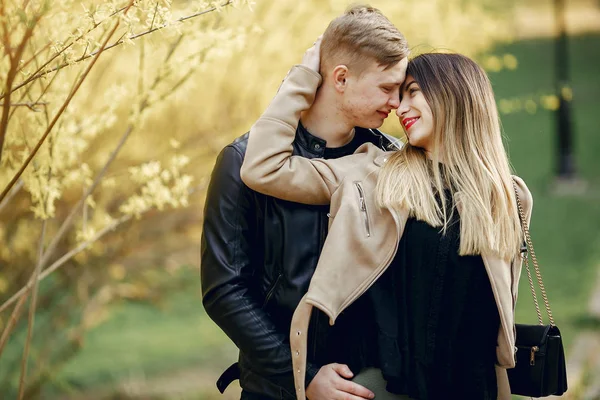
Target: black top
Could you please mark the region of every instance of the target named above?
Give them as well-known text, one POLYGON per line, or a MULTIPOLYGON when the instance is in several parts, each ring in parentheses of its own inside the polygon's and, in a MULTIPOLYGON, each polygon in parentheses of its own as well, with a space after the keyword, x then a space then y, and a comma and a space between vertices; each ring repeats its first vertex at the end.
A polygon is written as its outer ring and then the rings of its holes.
POLYGON ((387 270, 367 293, 374 307, 375 324, 378 328, 377 337, 379 359, 378 364, 388 382, 388 391, 421 400, 454 398, 484 400, 497 398, 497 385, 495 373, 496 345, 500 319, 489 280, 481 256, 462 256, 458 255, 460 226, 458 213, 454 212, 445 236, 440 230, 414 218, 408 219, 396 256, 387 270))
MULTIPOLYGON (((315 141, 312 145, 314 149, 323 149, 323 158, 328 159, 334 159, 339 158, 353 154, 360 146, 366 143, 372 143, 376 145, 380 145, 376 141, 377 137, 373 136, 369 131, 362 128, 357 128, 353 137, 347 144, 339 147, 327 147, 327 142, 321 139, 315 141)), ((308 135, 312 135, 303 125, 300 121, 298 125, 298 130, 308 135)))

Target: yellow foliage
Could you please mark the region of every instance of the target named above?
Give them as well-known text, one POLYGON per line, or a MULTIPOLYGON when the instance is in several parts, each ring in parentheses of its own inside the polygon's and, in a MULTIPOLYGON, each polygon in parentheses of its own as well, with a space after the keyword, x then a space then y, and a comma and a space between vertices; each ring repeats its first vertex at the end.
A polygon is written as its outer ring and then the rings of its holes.
POLYGON ((9 284, 7 280, 4 277, 0 276, 0 294, 1 294, 5 293, 8 289, 9 288, 9 284))
POLYGON ((114 264, 109 267, 109 274, 112 279, 117 280, 119 281, 124 279, 126 274, 126 271, 123 265, 119 264, 114 264))
POLYGON ((537 106, 536 102, 531 99, 528 99, 525 103, 525 110, 530 114, 535 114, 537 111, 537 106))
POLYGON ((492 55, 493 56, 486 57, 483 65, 486 70, 493 72, 497 72, 501 70, 503 66, 502 62, 500 58, 492 55))
POLYGON ((573 92, 571 87, 566 86, 561 88, 561 97, 567 101, 572 101, 573 97, 573 92))
POLYGON ((517 69, 518 65, 518 61, 516 57, 514 55, 510 54, 505 54, 503 57, 503 62, 505 67, 510 70, 514 70, 517 69))
POLYGON ((543 107, 549 110, 553 111, 558 110, 559 106, 559 98, 555 95, 546 95, 548 96, 543 96, 541 100, 543 107))

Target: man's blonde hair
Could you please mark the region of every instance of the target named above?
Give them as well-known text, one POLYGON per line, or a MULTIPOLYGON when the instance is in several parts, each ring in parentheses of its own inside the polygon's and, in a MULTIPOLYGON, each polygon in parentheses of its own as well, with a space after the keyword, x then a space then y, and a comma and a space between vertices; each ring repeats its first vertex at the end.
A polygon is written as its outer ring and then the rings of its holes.
POLYGON ((324 69, 328 69, 340 65, 345 65, 351 70, 359 74, 363 72, 371 62, 375 61, 386 69, 392 67, 408 56, 409 52, 407 41, 401 32, 377 9, 367 5, 357 5, 350 8, 342 15, 333 20, 324 32, 321 45, 321 58, 324 69))

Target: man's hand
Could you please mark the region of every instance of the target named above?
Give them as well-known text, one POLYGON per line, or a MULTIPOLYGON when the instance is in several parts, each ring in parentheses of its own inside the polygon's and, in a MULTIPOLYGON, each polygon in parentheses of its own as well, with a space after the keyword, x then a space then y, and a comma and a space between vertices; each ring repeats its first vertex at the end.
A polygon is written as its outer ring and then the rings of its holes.
POLYGON ((311 382, 306 391, 306 395, 309 400, 354 400, 373 399, 374 395, 370 390, 349 380, 354 376, 347 365, 334 363, 322 366, 311 382))
POLYGON ((303 57, 302 64, 303 65, 318 73, 319 73, 320 69, 320 50, 322 35, 317 38, 318 39, 314 42, 313 46, 306 51, 303 57))

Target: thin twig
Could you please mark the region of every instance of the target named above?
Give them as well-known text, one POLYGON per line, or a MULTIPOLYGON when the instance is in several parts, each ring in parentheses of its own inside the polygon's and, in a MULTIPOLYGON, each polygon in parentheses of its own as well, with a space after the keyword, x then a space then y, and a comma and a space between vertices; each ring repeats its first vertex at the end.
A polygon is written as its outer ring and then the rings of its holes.
POLYGON ((144 41, 141 41, 140 45, 139 62, 138 88, 138 96, 142 96, 144 89, 144 68, 145 50, 144 41))
POLYGON ((197 70, 197 68, 192 68, 183 76, 171 87, 169 91, 165 92, 162 96, 160 96, 157 102, 160 102, 164 100, 169 96, 172 94, 190 78, 197 70))
MULTIPOLYGON (((99 231, 92 237, 67 253, 57 260, 40 274, 38 279, 41 281, 62 266, 66 262, 93 243, 101 238, 110 231, 115 230, 118 226, 132 219, 133 215, 124 215, 116 221, 99 231)), ((33 281, 30 281, 0 307, 0 313, 16 301, 24 298, 33 285, 33 281)), ((204 188, 207 184, 200 184, 188 190, 188 194, 192 194, 199 190, 204 188)))
MULTIPOLYGON (((90 245, 102 237, 107 233, 115 229, 120 225, 128 221, 132 218, 132 215, 125 215, 106 227, 99 231, 91 238, 82 243, 62 256, 42 272, 40 274, 37 281, 41 281, 51 274, 80 252, 86 249, 90 245)), ((29 292, 35 283, 31 280, 0 307, 0 313, 8 306, 21 298, 29 292)))
MULTIPOLYGON (((87 198, 99 183, 105 174, 109 166, 113 161, 118 153, 133 130, 134 126, 130 125, 122 137, 119 143, 100 172, 96 177, 94 182, 88 189, 79 201, 73 208, 70 213, 64 221, 48 246, 42 258, 42 264, 45 265, 51 256, 54 250, 72 223, 80 208, 87 198)), ((17 294, 13 295, 10 299, 0 306, 0 313, 2 312, 30 289, 33 282, 30 280, 25 287, 20 290, 17 294)), ((168 61, 174 52, 175 48, 182 42, 176 39, 167 55, 165 60, 168 61)), ((147 98, 140 103, 140 112, 146 108, 148 104, 147 98)), ((52 266, 43 272, 40 279, 41 279, 51 272, 47 272, 52 266)), ((151 87, 155 87, 160 77, 157 76, 151 87)), ((57 265, 55 261, 53 266, 57 265)))
MULTIPOLYGON (((38 13, 34 15, 31 21, 28 25, 19 44, 16 49, 14 55, 9 50, 10 65, 5 84, 5 89, 4 105, 0 122, 0 159, 1 161, 4 142, 9 123, 9 118, 11 99, 12 87, 18 71, 20 61, 27 45, 33 34, 35 28, 43 16, 43 5, 40 5, 40 9, 38 13)), ((5 46, 10 47, 10 43, 5 43, 5 46)), ((4 6, 2 6, 2 11, 4 14, 4 6)))
MULTIPOLYGON (((96 55, 101 50, 98 50, 68 63, 64 63, 48 70, 35 73, 24 81, 20 83, 12 88, 13 92, 35 80, 48 74, 71 65, 78 63, 96 55)), ((165 23, 161 25, 138 34, 133 35, 128 37, 127 40, 134 40, 154 32, 165 28, 176 23, 180 23, 185 21, 218 10, 217 6, 188 16, 187 15, 169 23, 165 23)), ((122 44, 125 43, 125 39, 119 39, 119 40, 103 49, 103 51, 109 50, 122 44)), ((220 6, 221 7, 225 7, 233 3, 233 0, 230 0, 220 6)), ((0 97, 0 100, 8 94, 6 93, 0 97)))
MULTIPOLYGON (((109 157, 102 169, 98 174, 90 187, 86 191, 79 201, 72 209, 68 216, 63 222, 47 248, 42 258, 42 264, 46 264, 50 258, 56 247, 72 223, 80 208, 99 183, 123 146, 133 130, 134 126, 130 125, 121 138, 118 144, 109 157)), ((10 299, 0 306, 0 313, 13 303, 19 297, 15 295, 10 299)), ((141 103, 140 108, 140 112, 144 110, 148 104, 147 97, 141 103)), ((33 282, 30 280, 25 288, 18 293, 26 292, 33 282)), ((172 56, 172 52, 169 52, 166 57, 166 61, 172 56)), ((172 49, 181 42, 178 40, 173 44, 172 49)), ((157 77, 152 86, 153 88, 159 78, 157 77)))
POLYGON ((158 9, 159 5, 159 4, 157 1, 155 8, 152 21, 151 24, 150 29, 154 28, 154 24, 158 9))
POLYGON ((1 18, 2 34, 2 43, 4 47, 6 54, 9 58, 11 65, 13 60, 12 47, 12 43, 11 45, 9 30, 7 25, 8 17, 6 14, 5 5, 4 1, 0 1, 0 14, 1 18))
POLYGON ((25 382, 27 378, 27 367, 31 342, 32 338, 35 319, 35 314, 37 303, 39 284, 39 278, 42 267, 41 258, 43 253, 47 224, 47 220, 44 220, 40 240, 38 252, 38 262, 35 270, 33 279, 34 281, 30 303, 28 319, 28 329, 21 366, 21 373, 19 387, 19 394, 18 399, 22 400, 25 392, 25 382))
MULTIPOLYGON (((103 168, 97 176, 92 184, 86 191, 80 200, 73 208, 68 216, 63 222, 47 248, 42 258, 42 264, 46 265, 57 245, 71 225, 80 208, 86 200, 89 195, 95 188, 97 186, 111 164, 133 130, 133 126, 130 125, 117 146, 113 151, 109 159, 105 164, 103 168)), ((13 297, 0 306, 0 313, 13 303, 18 296, 13 296, 13 297)), ((33 281, 29 281, 26 288, 30 287, 33 281)))
POLYGON ((35 106, 45 106, 49 104, 49 102, 29 102, 21 103, 23 102, 19 103, 15 103, 9 104, 9 107, 26 107, 35 112, 39 112, 40 110, 35 108, 35 106))
MULTIPOLYGON (((46 93, 52 85, 59 74, 54 74, 44 89, 42 81, 38 80, 42 89, 42 90, 37 99, 32 102, 38 103, 46 93)), ((29 84, 25 89, 19 101, 20 102, 24 100, 28 96, 31 100, 30 92, 34 86, 29 84)), ((48 108, 44 106, 44 111, 46 118, 46 125, 50 124, 48 113, 48 108)), ((9 117, 9 121, 11 119, 16 111, 14 107, 9 117)), ((35 58, 36 66, 39 66, 38 60, 35 58)))
POLYGON ((7 196, 1 201, 0 202, 0 211, 1 213, 4 208, 17 193, 21 190, 24 185, 24 180, 20 179, 17 184, 13 187, 7 196))
MULTIPOLYGON (((56 123, 67 107, 94 65, 102 52, 100 51, 96 55, 79 80, 75 85, 73 89, 55 116, 53 120, 47 128, 45 132, 39 140, 37 144, 20 169, 0 195, 0 203, 4 197, 5 197, 12 186, 13 186, 23 173, 49 134, 56 123)), ((119 25, 119 21, 117 21, 114 27, 105 40, 101 48, 102 51, 112 36, 115 32, 119 25)), ((4 108, 7 112, 8 108, 4 108)))
POLYGON ((25 69, 32 61, 37 60, 38 56, 43 52, 48 49, 51 45, 51 42, 48 42, 39 50, 33 54, 31 58, 24 62, 21 66, 21 70, 25 69))
MULTIPOLYGON (((33 80, 45 75, 53 71, 41 72, 47 66, 53 61, 86 35, 90 33, 99 26, 103 23, 111 18, 115 15, 127 9, 131 6, 131 2, 127 5, 117 10, 99 22, 94 22, 93 26, 85 32, 81 34, 75 39, 65 46, 55 54, 51 57, 40 67, 32 74, 33 79, 29 79, 20 84, 16 86, 13 90, 14 91, 19 89, 33 80)), ((7 94, 5 93, 0 96, 0 100, 7 94)))
POLYGON ((12 331, 18 320, 20 316, 21 310, 28 297, 25 291, 20 295, 23 297, 18 298, 18 302, 13 310, 6 326, 3 331, 2 335, 0 338, 0 357, 2 354, 5 346, 8 341, 9 335, 12 331))
MULTIPOLYGON (((164 60, 163 64, 167 64, 170 59, 173 55, 178 46, 182 43, 184 36, 185 35, 181 35, 172 43, 166 56, 164 60)), ((148 93, 153 92, 159 84, 168 74, 163 74, 164 70, 161 68, 155 77, 153 82, 150 86, 148 93)), ((151 106, 150 99, 149 95, 147 94, 140 104, 140 113, 146 109, 146 108, 151 106)))

